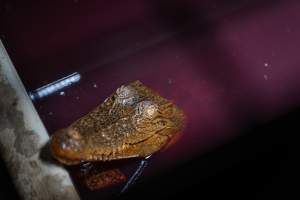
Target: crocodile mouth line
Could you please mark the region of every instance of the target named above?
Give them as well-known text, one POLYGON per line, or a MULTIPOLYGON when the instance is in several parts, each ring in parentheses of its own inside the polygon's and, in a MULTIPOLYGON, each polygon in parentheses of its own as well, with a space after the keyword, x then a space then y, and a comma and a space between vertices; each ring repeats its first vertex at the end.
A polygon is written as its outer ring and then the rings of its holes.
MULTIPOLYGON (((112 151, 110 154, 106 155, 102 154, 96 155, 94 156, 99 158, 97 159, 81 159, 71 158, 65 155, 56 153, 57 152, 52 151, 52 154, 55 159, 56 159, 60 162, 66 165, 72 165, 79 164, 86 161, 93 162, 109 161, 109 159, 108 160, 103 159, 99 159, 105 156, 109 156, 113 154, 112 151)), ((125 143, 127 149, 133 148, 135 146, 146 142, 157 135, 159 135, 159 133, 152 135, 145 139, 141 141, 133 143, 125 143)), ((122 151, 117 151, 114 156, 119 159, 123 156, 118 156, 124 149, 120 150, 122 151)), ((133 156, 128 156, 128 158, 131 157, 138 157, 138 155, 131 155, 133 156)), ((99 150, 101 149, 95 149, 95 151, 99 150)), ((110 159, 110 160, 114 160, 112 159, 110 159)))
POLYGON ((52 152, 53 157, 61 163, 65 164, 66 165, 74 165, 79 164, 85 161, 78 159, 71 159, 65 156, 58 156, 57 154, 53 153, 52 152))

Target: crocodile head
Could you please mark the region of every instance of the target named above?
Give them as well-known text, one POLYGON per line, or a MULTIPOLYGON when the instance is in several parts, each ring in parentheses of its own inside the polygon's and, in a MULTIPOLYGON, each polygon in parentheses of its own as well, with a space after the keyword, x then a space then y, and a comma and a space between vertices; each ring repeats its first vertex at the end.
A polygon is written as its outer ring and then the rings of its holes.
POLYGON ((182 111, 171 102, 163 98, 140 82, 136 81, 126 86, 122 86, 118 89, 100 105, 91 112, 76 121, 68 127, 60 130, 53 134, 50 141, 50 145, 53 156, 59 161, 68 165, 77 164, 83 161, 101 161, 121 159, 133 157, 144 157, 158 151, 169 143, 182 130, 184 123, 184 116, 182 111))

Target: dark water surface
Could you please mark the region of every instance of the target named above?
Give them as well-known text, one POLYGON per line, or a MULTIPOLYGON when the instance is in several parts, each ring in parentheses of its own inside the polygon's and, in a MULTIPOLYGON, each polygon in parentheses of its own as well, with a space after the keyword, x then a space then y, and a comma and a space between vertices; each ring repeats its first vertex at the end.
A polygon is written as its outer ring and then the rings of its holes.
MULTIPOLYGON (((187 114, 187 125, 183 136, 175 146, 153 158, 145 173, 145 178, 191 159, 195 156, 212 150, 238 136, 243 129, 268 121, 300 105, 299 77, 300 73, 299 41, 300 1, 251 1, 243 0, 222 1, 218 0, 208 1, 189 0, 185 1, 152 1, 148 0, 118 1, 96 1, 66 0, 41 2, 30 0, 22 3, 11 0, 1 0, 0 5, 0 35, 28 91, 30 91, 75 72, 79 72, 82 76, 81 82, 66 90, 64 95, 57 94, 35 103, 36 108, 50 134, 56 130, 68 125, 98 105, 119 86, 138 79, 148 86, 156 90, 163 96, 174 101, 187 114)), ((96 191, 97 195, 85 191, 80 194, 87 198, 102 196, 100 191, 96 191)), ((121 165, 133 169, 135 160, 121 165)))

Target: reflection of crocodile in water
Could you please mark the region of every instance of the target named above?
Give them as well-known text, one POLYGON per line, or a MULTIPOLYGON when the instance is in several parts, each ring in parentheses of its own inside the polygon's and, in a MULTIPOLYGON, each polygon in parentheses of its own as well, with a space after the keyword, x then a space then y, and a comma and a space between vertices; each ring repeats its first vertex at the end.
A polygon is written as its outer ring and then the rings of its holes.
POLYGON ((122 86, 95 109, 66 128, 58 131, 51 137, 50 143, 52 154, 57 160, 64 164, 69 165, 79 164, 84 161, 105 161, 122 159, 136 157, 145 157, 171 144, 177 138, 184 124, 184 116, 182 111, 169 101, 161 97, 155 92, 145 86, 140 81, 135 81, 126 86, 122 86))

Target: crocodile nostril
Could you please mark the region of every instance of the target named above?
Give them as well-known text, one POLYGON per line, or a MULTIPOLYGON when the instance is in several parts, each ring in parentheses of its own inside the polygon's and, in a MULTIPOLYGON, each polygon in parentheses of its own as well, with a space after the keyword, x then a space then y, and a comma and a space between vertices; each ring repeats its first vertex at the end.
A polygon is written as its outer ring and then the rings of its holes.
POLYGON ((77 131, 73 129, 69 129, 67 132, 67 135, 73 139, 78 140, 80 140, 82 138, 81 134, 77 131))

